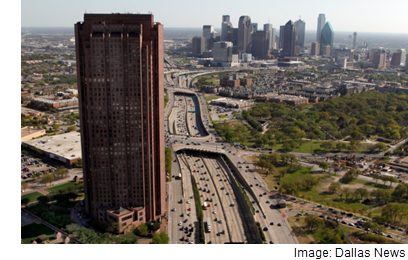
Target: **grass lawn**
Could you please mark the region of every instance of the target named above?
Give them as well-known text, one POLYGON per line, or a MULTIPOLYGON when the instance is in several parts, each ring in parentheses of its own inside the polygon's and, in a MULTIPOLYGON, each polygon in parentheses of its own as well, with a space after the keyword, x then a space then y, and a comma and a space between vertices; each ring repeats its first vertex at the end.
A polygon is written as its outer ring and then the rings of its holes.
POLYGON ((75 186, 75 182, 69 182, 59 185, 51 187, 46 189, 47 190, 51 192, 55 192, 61 189, 63 189, 73 186, 75 186))
POLYGON ((214 100, 215 99, 222 98, 219 96, 210 95, 208 96, 204 96, 204 100, 207 101, 214 100))
POLYGON ((227 117, 225 116, 227 115, 223 114, 219 116, 223 119, 227 117))
POLYGON ((33 202, 37 201, 37 198, 41 196, 43 196, 43 194, 40 194, 42 193, 35 191, 37 192, 34 192, 27 194, 21 196, 21 199, 28 198, 30 199, 30 203, 33 202))
POLYGON ((50 239, 50 241, 55 239, 54 236, 54 230, 53 230, 42 224, 40 224, 32 223, 21 228, 21 234, 22 244, 30 244, 30 241, 33 240, 37 239, 37 236, 44 234, 48 236, 50 239))
POLYGON ((212 83, 210 84, 215 85, 219 85, 220 83, 220 79, 212 79, 212 83))

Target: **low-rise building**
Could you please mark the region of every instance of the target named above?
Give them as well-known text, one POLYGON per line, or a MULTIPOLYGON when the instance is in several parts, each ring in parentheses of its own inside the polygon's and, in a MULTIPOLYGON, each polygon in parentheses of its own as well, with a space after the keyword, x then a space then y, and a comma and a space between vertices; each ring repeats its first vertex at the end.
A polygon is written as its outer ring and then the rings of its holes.
POLYGON ((46 131, 43 129, 37 129, 25 126, 27 127, 21 127, 21 142, 24 142, 40 136, 46 134, 46 131))
MULTIPOLYGON (((68 166, 72 166, 73 162, 77 162, 78 158, 82 158, 80 135, 78 132, 71 132, 69 133, 62 134, 51 136, 47 136, 40 138, 32 140, 27 140, 23 141, 24 144, 31 147, 34 147, 40 150, 47 156, 53 159, 63 163, 68 166)), ((45 129, 44 132, 45 135, 45 129)))

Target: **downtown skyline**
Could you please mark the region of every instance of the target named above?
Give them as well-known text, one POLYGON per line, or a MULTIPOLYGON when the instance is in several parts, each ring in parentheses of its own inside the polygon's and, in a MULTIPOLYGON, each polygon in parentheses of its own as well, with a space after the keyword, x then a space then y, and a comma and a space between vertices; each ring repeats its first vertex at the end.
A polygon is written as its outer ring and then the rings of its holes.
POLYGON ((55 27, 69 27, 81 19, 84 13, 147 13, 151 12, 161 24, 168 28, 181 27, 188 28, 201 27, 206 24, 212 25, 216 28, 220 27, 222 15, 229 15, 231 24, 237 29, 239 17, 246 15, 251 16, 251 21, 259 25, 270 23, 276 28, 290 20, 296 21, 300 18, 306 22, 306 31, 316 30, 317 24, 317 18, 320 13, 324 13, 328 21, 336 27, 336 31, 351 31, 406 34, 405 28, 401 25, 408 23, 404 12, 405 8, 395 8, 398 6, 402 7, 407 5, 406 1, 394 0, 388 1, 386 6, 380 1, 356 1, 344 0, 340 6, 333 3, 327 3, 321 0, 311 0, 306 3, 296 0, 289 4, 275 3, 264 1, 258 1, 256 5, 247 5, 243 8, 243 1, 225 1, 221 2, 209 0, 204 6, 200 6, 198 2, 193 3, 177 0, 170 2, 159 0, 151 1, 147 3, 137 3, 137 7, 126 1, 121 0, 115 1, 115 4, 91 0, 86 1, 58 2, 47 0, 32 1, 22 0, 21 5, 21 27, 47 27, 51 24, 55 27), (65 9, 64 16, 52 10, 65 9), (402 24, 396 27, 395 24, 402 24), (279 10, 279 12, 272 11, 279 10))

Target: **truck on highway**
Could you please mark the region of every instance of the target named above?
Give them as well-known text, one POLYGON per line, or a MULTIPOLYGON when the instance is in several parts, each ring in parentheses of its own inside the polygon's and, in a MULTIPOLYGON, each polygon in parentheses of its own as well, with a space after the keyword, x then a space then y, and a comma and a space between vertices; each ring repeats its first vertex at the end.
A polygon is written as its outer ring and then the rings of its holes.
POLYGON ((211 226, 210 217, 207 217, 207 229, 206 229, 208 233, 211 233, 211 226))
POLYGON ((205 210, 207 210, 208 204, 205 202, 204 201, 203 208, 205 210))

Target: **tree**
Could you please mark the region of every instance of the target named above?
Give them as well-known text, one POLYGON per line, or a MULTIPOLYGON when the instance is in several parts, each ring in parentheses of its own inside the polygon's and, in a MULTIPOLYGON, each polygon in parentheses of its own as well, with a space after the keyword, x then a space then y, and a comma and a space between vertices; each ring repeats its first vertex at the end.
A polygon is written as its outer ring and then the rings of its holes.
POLYGON ((341 184, 338 182, 332 182, 329 187, 328 189, 331 194, 338 193, 342 192, 341 191, 341 184))
POLYGON ((398 215, 403 212, 403 209, 400 203, 394 202, 396 203, 390 203, 385 206, 381 211, 381 216, 387 218, 391 223, 391 221, 395 222, 398 215))
POLYGON ((168 244, 169 242, 169 238, 167 234, 168 233, 163 232, 159 232, 161 233, 158 233, 153 236, 151 244, 168 244))
POLYGON ((369 191, 367 189, 363 188, 359 188, 355 190, 356 194, 356 195, 360 195, 360 199, 363 199, 363 197, 367 197, 369 193, 369 191))
POLYGON ((76 130, 76 127, 74 126, 70 126, 67 128, 68 129, 66 130, 71 132, 76 130))
POLYGON ((59 125, 54 124, 53 127, 54 130, 59 130, 59 125))
POLYGON ((147 227, 146 223, 143 223, 141 224, 133 231, 135 235, 141 236, 143 237, 147 237, 148 235, 148 225, 147 227))
POLYGON ((24 192, 27 188, 28 186, 28 183, 24 181, 21 183, 21 187, 24 192))
POLYGON ((37 199, 38 203, 44 205, 45 205, 50 201, 49 197, 45 196, 39 196, 37 199))
POLYGON ((319 227, 324 225, 324 220, 313 214, 309 214, 311 215, 307 215, 305 219, 306 226, 309 230, 313 230, 318 228, 319 227))
POLYGON ((225 137, 226 141, 230 143, 231 141, 232 143, 232 141, 234 137, 234 136, 231 132, 227 132, 225 135, 225 137))
POLYGON ((21 205, 25 205, 26 209, 28 205, 30 201, 30 199, 28 198, 23 198, 21 201, 21 205))
POLYGON ((350 195, 351 195, 353 191, 349 188, 345 187, 347 188, 343 188, 343 193, 346 199, 347 200, 350 195))
POLYGON ((325 171, 329 168, 329 164, 327 162, 323 161, 319 163, 319 168, 323 169, 325 171))
POLYGON ((387 148, 386 144, 379 142, 375 144, 375 148, 379 151, 385 150, 387 148))
POLYGON ((43 177, 41 179, 41 183, 46 185, 48 183, 52 183, 50 182, 54 181, 54 176, 48 173, 49 174, 43 175, 43 177))
POLYGON ((113 222, 115 221, 111 222, 107 225, 106 230, 106 232, 117 234, 118 234, 120 229, 119 224, 118 222, 113 222))

